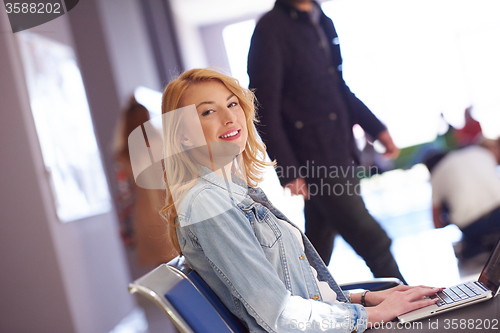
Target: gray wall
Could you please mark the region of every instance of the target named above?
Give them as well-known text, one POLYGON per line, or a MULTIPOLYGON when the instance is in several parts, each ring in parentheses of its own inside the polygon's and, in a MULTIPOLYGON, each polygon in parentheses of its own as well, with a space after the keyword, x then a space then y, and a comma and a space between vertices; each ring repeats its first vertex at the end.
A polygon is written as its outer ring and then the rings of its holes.
MULTIPOLYGON (((0 332, 108 332, 136 307, 134 299, 126 292, 130 276, 118 231, 118 225, 114 209, 107 213, 67 223, 60 223, 56 216, 51 192, 45 170, 29 104, 29 100, 14 34, 11 31, 5 11, 0 11, 0 169, 0 332)), ((114 187, 112 159, 109 150, 115 125, 122 105, 137 85, 160 89, 149 51, 141 14, 136 1, 128 0, 86 0, 79 3, 70 13, 31 30, 74 47, 79 61, 98 140, 110 185, 114 187)))

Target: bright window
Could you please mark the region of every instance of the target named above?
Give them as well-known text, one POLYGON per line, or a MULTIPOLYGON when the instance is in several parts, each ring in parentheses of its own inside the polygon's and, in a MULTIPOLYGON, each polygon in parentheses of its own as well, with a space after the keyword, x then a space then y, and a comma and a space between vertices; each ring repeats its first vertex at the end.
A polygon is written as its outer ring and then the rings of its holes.
POLYGON ((497 15, 500 11, 500 2, 493 0, 470 0, 452 1, 448 0, 406 1, 390 0, 380 1, 358 0, 336 0, 323 3, 323 10, 334 22, 339 36, 344 62, 344 78, 352 90, 389 128, 398 146, 403 147, 434 140, 437 134, 441 112, 448 123, 457 128, 462 128, 464 121, 464 109, 473 104, 473 115, 481 124, 485 135, 491 137, 500 136, 500 62, 500 49, 495 41, 500 34, 500 22, 497 15))
POLYGON ((249 79, 247 73, 247 58, 252 34, 256 24, 255 20, 248 20, 226 26, 223 30, 223 37, 232 75, 239 80, 240 84, 244 87, 248 87, 249 83, 249 79))

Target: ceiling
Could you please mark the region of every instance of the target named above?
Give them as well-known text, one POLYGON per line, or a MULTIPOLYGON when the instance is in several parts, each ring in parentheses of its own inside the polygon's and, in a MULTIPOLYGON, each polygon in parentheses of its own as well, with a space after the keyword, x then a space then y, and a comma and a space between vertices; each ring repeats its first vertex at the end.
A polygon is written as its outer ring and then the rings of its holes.
POLYGON ((180 17, 184 21, 197 26, 206 25, 231 20, 237 18, 266 12, 273 7, 275 0, 171 0, 172 8, 175 14, 180 17))

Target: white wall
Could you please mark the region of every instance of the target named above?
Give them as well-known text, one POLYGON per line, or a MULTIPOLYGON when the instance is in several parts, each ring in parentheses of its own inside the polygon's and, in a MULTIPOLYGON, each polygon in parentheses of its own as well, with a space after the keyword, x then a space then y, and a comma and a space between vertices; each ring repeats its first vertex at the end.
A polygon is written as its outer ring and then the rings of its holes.
POLYGON ((113 71, 113 76, 121 105, 128 100, 128 99, 139 84, 148 88, 161 91, 163 87, 160 83, 156 71, 156 67, 153 56, 150 49, 149 39, 147 33, 141 14, 141 8, 139 2, 135 0, 98 0, 97 6, 102 24, 103 31, 106 44, 113 71))

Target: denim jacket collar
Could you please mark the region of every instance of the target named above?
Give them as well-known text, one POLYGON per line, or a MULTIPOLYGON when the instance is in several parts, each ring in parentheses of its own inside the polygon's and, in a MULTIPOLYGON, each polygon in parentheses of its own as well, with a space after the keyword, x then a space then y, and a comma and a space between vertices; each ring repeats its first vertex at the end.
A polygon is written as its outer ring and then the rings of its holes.
POLYGON ((229 191, 242 195, 246 195, 248 191, 248 187, 244 181, 234 176, 231 177, 231 179, 226 179, 220 176, 208 168, 203 166, 202 165, 200 174, 203 179, 210 183, 227 191, 229 187, 229 191))

